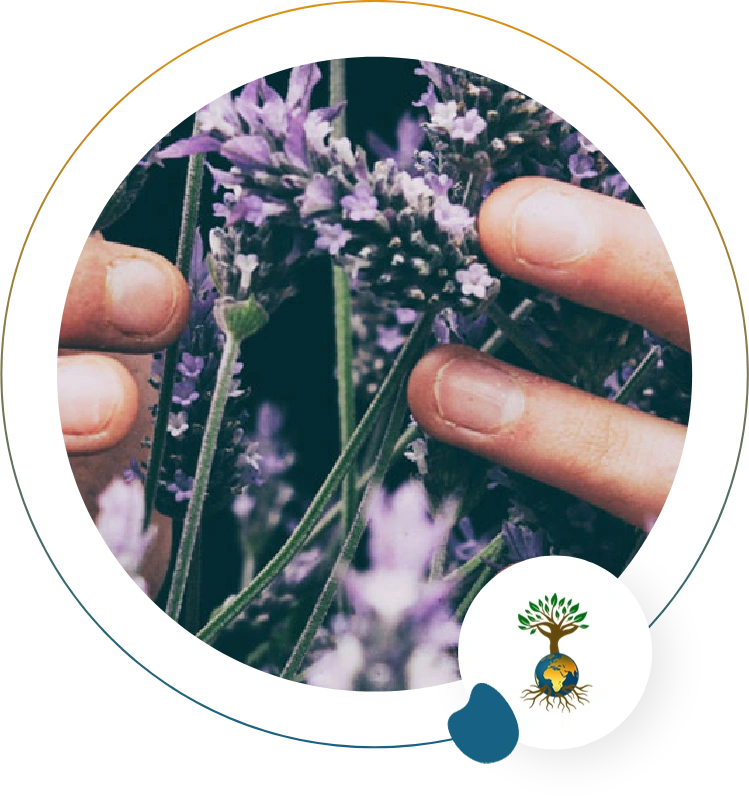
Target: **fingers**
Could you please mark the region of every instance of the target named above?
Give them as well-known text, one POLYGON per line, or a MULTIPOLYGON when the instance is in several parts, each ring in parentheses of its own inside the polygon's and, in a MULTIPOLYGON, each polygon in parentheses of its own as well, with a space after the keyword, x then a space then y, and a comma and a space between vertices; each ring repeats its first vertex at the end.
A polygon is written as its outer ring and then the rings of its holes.
POLYGON ((645 209, 553 180, 538 178, 523 178, 511 181, 493 192, 483 204, 479 216, 480 239, 483 250, 497 268, 513 277, 561 295, 573 301, 635 322, 685 349, 689 349, 689 334, 686 313, 676 275, 660 236, 645 209))
POLYGON ((95 354, 77 354, 58 357, 58 403, 65 444, 68 453, 76 454, 97 452, 111 447, 123 439, 131 427, 138 412, 138 391, 133 378, 123 366, 111 358, 95 354))
POLYGON ((679 463, 686 431, 682 426, 641 413, 502 363, 477 351, 459 346, 443 346, 432 351, 414 368, 407 390, 412 414, 426 433, 444 442, 464 448, 521 473, 571 493, 642 528, 658 516, 667 497, 679 463))
MULTIPOLYGON (((144 438, 153 435, 153 419, 149 408, 151 403, 156 400, 156 394, 149 382, 151 359, 148 355, 116 354, 106 358, 107 363, 116 359, 120 369, 133 377, 140 397, 135 420, 128 433, 117 444, 115 449, 99 452, 84 451, 89 455, 70 456, 70 465, 79 490, 92 520, 96 521, 99 511, 98 498, 113 479, 122 477, 123 470, 132 459, 139 461, 146 455, 143 445, 144 438)), ((157 534, 145 553, 139 571, 147 583, 149 596, 155 599, 165 579, 170 559, 172 538, 170 519, 154 510, 151 523, 157 525, 157 534)), ((97 360, 104 360, 104 356, 92 356, 97 360)))
POLYGON ((65 304, 60 334, 60 345, 64 347, 97 348, 115 351, 144 352, 160 350, 178 337, 189 316, 189 290, 178 270, 162 257, 152 252, 106 241, 100 236, 92 236, 86 243, 73 276, 65 304))

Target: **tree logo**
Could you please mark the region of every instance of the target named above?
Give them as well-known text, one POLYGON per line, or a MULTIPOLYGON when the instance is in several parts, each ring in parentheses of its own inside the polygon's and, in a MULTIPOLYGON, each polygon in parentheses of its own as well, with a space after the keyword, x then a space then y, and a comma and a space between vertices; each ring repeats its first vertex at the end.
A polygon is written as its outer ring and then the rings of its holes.
POLYGON ((545 705, 547 710, 557 707, 570 713, 570 708, 576 708, 574 701, 581 705, 589 702, 586 691, 591 685, 579 686, 579 670, 576 663, 570 657, 559 652, 559 643, 561 639, 579 630, 588 628, 588 624, 581 624, 586 618, 587 612, 578 613, 580 603, 572 604, 572 600, 563 598, 559 600, 555 594, 550 598, 539 599, 537 603, 529 602, 529 608, 525 609, 525 614, 518 614, 519 628, 524 631, 530 631, 530 636, 538 632, 549 640, 550 652, 539 661, 535 669, 535 679, 536 687, 524 690, 522 694, 523 700, 531 702, 530 708, 540 699, 539 704, 545 705))

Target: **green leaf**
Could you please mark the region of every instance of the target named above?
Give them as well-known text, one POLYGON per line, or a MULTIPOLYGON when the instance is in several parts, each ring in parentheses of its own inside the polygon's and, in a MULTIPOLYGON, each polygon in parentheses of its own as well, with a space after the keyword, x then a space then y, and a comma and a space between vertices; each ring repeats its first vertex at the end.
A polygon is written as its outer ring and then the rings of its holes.
POLYGON ((581 621, 584 620, 587 615, 587 611, 574 617, 573 621, 576 623, 581 621))
POLYGON ((530 635, 534 635, 532 634, 536 633, 536 628, 534 628, 530 631, 530 635))
POLYGON ((519 626, 519 629, 524 630, 528 630, 528 627, 524 626, 519 626))
POLYGON ((540 614, 536 614, 536 619, 541 620, 542 620, 543 617, 540 614))
POLYGON ((560 608, 564 605, 565 599, 566 598, 561 598, 558 604, 560 608))
POLYGON ((539 609, 538 605, 537 605, 532 602, 529 603, 531 609, 535 612, 537 612, 540 610, 539 609))
POLYGON ((558 601, 557 595, 558 594, 554 593, 551 599, 551 605, 555 607, 558 601))
POLYGON ((563 615, 567 615, 568 611, 567 608, 564 608, 563 611, 563 615))
POLYGON ((560 617, 560 612, 557 610, 555 614, 556 618, 559 619, 560 617))
POLYGON ((547 614, 550 613, 550 608, 548 604, 548 603, 544 605, 545 610, 547 614))
POLYGON ((586 629, 590 626, 588 625, 580 625, 579 627, 582 629, 586 629))
POLYGON ((518 618, 521 624, 525 625, 529 625, 529 620, 524 616, 520 614, 518 614, 518 618))
POLYGON ((570 609, 570 613, 574 614, 579 608, 579 603, 575 605, 570 609))
POLYGON ((550 601, 549 600, 548 596, 545 596, 544 601, 546 602, 550 601))

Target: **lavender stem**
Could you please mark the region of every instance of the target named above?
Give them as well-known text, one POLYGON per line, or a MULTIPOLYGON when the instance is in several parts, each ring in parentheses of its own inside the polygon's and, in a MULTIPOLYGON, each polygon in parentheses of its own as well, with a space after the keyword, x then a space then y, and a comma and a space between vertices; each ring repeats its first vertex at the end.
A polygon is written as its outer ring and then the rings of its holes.
MULTIPOLYGON (((149 527, 154 507, 165 446, 177 363, 179 358, 179 340, 166 349, 160 388, 152 443, 147 467, 144 492, 145 498, 144 529, 149 527)), ((198 217, 205 155, 197 154, 189 157, 176 259, 176 264, 185 280, 189 279, 192 256, 198 217)), ((198 132, 197 120, 193 128, 193 135, 198 132)))
POLYGON ((198 534, 213 461, 217 445, 220 428, 232 383, 234 368, 240 352, 240 341, 232 333, 227 333, 216 379, 216 383, 206 424, 195 473, 192 492, 187 509, 166 607, 167 614, 177 622, 180 616, 185 589, 198 534))

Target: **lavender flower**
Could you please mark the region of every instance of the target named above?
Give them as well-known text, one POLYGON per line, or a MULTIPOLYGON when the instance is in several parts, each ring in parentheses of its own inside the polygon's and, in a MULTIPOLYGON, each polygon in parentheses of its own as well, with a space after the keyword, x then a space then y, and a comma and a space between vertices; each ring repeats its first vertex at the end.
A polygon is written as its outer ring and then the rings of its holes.
POLYGON ((456 274, 457 281, 461 284, 461 288, 464 295, 473 295, 480 299, 486 298, 487 290, 493 285, 495 280, 489 275, 487 267, 480 263, 476 263, 471 264, 467 270, 459 270, 456 274))
POLYGON ((457 118, 451 128, 450 133, 452 139, 462 139, 465 143, 470 144, 476 143, 477 137, 487 128, 487 122, 479 115, 479 111, 474 108, 469 111, 463 116, 457 118))
MULTIPOLYGON (((354 149, 348 139, 330 140, 331 123, 341 107, 309 109, 310 89, 321 79, 316 64, 293 69, 285 101, 262 80, 247 85, 237 97, 220 98, 199 113, 200 133, 188 142, 178 142, 160 153, 161 159, 199 152, 215 153, 229 162, 229 170, 210 165, 217 189, 223 192, 214 212, 226 221, 223 229, 211 231, 211 253, 220 293, 239 301, 251 297, 269 314, 295 290, 295 274, 307 253, 326 251, 348 270, 355 289, 416 310, 433 301, 474 307, 476 295, 456 289, 455 272, 468 269, 478 256, 474 214, 449 193, 452 180, 439 172, 434 158, 414 157, 406 169, 402 155, 377 162, 369 169, 363 149, 354 149), (237 259, 250 254, 258 258, 242 279, 237 259)), ((474 140, 485 123, 476 113, 457 116, 456 136, 465 143, 474 140)), ((411 123, 402 122, 399 133, 401 145, 419 143, 411 123)), ((444 125, 449 123, 454 107, 448 103, 442 111, 444 125)))
POLYGON ((338 617, 334 627, 335 647, 319 654, 305 674, 309 684, 330 688, 366 690, 395 690, 425 687, 452 681, 458 677, 454 652, 459 630, 448 606, 449 588, 444 582, 426 580, 426 573, 432 556, 449 531, 448 512, 430 518, 426 492, 419 482, 409 482, 388 498, 381 492, 372 503, 369 518, 369 550, 370 568, 364 572, 351 572, 345 579, 345 589, 354 611, 349 618, 338 617))
MULTIPOLYGON (((200 234, 196 232, 189 278, 192 301, 189 321, 178 342, 178 362, 173 394, 173 407, 169 414, 165 450, 157 495, 157 507, 163 513, 173 517, 182 517, 189 498, 206 420, 224 340, 212 311, 219 296, 208 269, 200 234)), ((253 441, 244 430, 249 418, 244 405, 248 390, 241 385, 241 363, 237 363, 212 468, 205 510, 210 512, 227 504, 242 488, 261 479, 254 454, 253 441)), ((252 257, 240 255, 237 260, 237 280, 241 283, 243 270, 253 271, 252 257)), ((163 362, 161 354, 156 354, 152 366, 152 383, 157 387, 162 374, 163 362)))
POLYGON ((315 229, 318 234, 315 244, 317 248, 332 255, 337 255, 345 246, 352 237, 352 233, 344 229, 341 223, 331 224, 327 224, 318 220, 315 224, 315 229))
POLYGON ((99 513, 96 522, 97 528, 110 550, 127 573, 144 592, 148 593, 147 584, 139 572, 146 554, 156 535, 156 529, 154 525, 144 532, 143 525, 145 508, 143 483, 137 478, 128 483, 121 479, 114 479, 98 498, 99 513))

